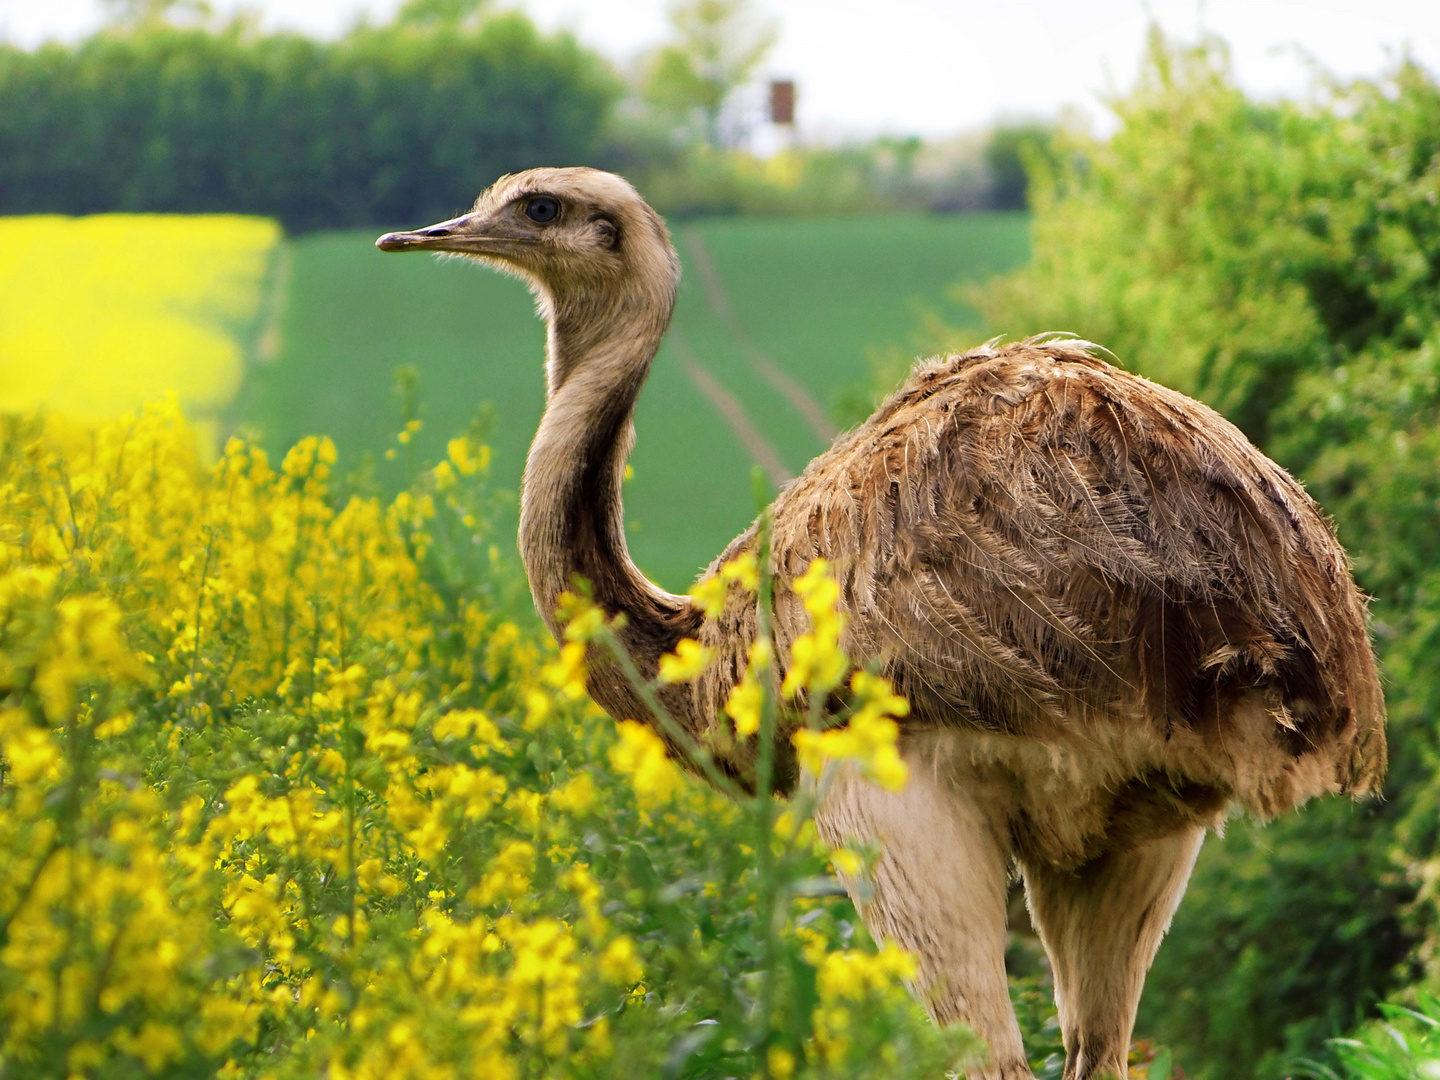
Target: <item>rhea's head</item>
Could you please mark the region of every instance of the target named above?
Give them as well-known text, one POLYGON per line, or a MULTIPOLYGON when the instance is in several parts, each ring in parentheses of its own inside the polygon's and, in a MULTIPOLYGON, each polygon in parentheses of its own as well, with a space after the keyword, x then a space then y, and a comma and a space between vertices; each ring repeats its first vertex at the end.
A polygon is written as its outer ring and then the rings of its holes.
POLYGON ((541 297, 542 313, 549 319, 568 314, 591 319, 663 309, 663 321, 668 320, 679 278, 679 262, 662 219, 623 177, 590 168, 538 168, 500 178, 479 196, 471 212, 420 230, 384 234, 375 243, 383 251, 428 250, 475 258, 526 279, 541 297))

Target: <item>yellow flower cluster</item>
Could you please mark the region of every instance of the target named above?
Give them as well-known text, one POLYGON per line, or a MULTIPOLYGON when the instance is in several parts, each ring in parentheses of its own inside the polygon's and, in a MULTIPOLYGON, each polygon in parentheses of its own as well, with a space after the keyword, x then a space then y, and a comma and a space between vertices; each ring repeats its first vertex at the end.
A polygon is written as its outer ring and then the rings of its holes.
MULTIPOLYGON (((826 702, 853 668, 840 643, 846 621, 839 609, 840 589, 825 559, 817 557, 791 586, 801 600, 811 627, 792 641, 788 668, 780 687, 781 696, 792 701, 804 694, 810 701, 811 725, 798 729, 792 737, 801 765, 818 777, 830 762, 851 762, 870 778, 889 790, 899 790, 907 780, 908 770, 898 751, 899 719, 908 714, 909 704, 885 679, 862 670, 854 671, 849 684, 852 711, 843 727, 817 731, 826 702)), ((763 683, 774 659, 770 640, 762 636, 750 646, 747 667, 723 707, 742 740, 758 732, 764 699, 763 683)), ((758 568, 753 554, 747 553, 696 585, 690 594, 711 619, 722 613, 732 583, 753 591, 758 585, 758 568)), ((696 678, 713 659, 714 650, 685 638, 674 653, 660 658, 659 683, 674 683, 696 678)))
POLYGON ((773 648, 767 639, 758 639, 749 646, 747 657, 747 665, 741 680, 732 689, 727 699, 724 710, 734 724, 736 733, 742 738, 747 738, 759 731, 764 696, 761 681, 771 669, 773 662, 773 648))
MULTIPOLYGON (((327 439, 303 439, 274 470, 259 449, 233 440, 209 469, 200 465, 193 436, 173 402, 99 428, 80 448, 59 446, 37 424, 11 420, 0 433, 0 837, 0 1073, 83 1076, 180 1068, 229 1076, 437 1077, 534 1075, 538 1060, 582 1063, 608 1053, 608 1013, 623 1008, 642 973, 636 946, 601 913, 600 890, 573 857, 579 827, 598 797, 589 773, 551 767, 518 779, 501 721, 543 688, 539 648, 481 604, 440 598, 424 581, 420 563, 440 511, 425 490, 445 487, 441 469, 389 506, 359 497, 335 505, 327 484, 336 453, 327 439)), ((680 780, 666 758, 643 750, 636 772, 656 793, 680 780)), ((451 475, 482 472, 484 451, 461 439, 450 445, 451 475)), ((464 502, 441 498, 459 520, 464 502)))
POLYGON ((701 579, 691 588, 689 595, 709 618, 717 618, 723 611, 732 587, 736 586, 742 590, 752 593, 757 590, 759 582, 759 567, 754 553, 746 552, 724 564, 717 573, 701 579))
POLYGON ((823 1058, 828 1061, 836 1061, 844 1057, 849 1045, 849 1030, 855 1022, 853 1008, 877 995, 893 992, 898 981, 911 982, 917 973, 916 961, 912 955, 887 942, 874 954, 850 950, 830 953, 818 958, 817 990, 820 1001, 813 1016, 815 1039, 823 1058))
POLYGON ((810 618, 811 628, 792 643, 791 662, 780 691, 790 699, 805 691, 811 701, 811 725, 797 730, 792 739, 801 765, 818 777, 830 762, 851 762, 876 783, 890 790, 900 790, 908 776, 907 768, 898 751, 899 728, 896 720, 908 714, 908 701, 894 693, 889 681, 863 670, 854 670, 849 685, 851 710, 845 726, 817 731, 818 707, 838 688, 852 664, 839 645, 845 618, 838 610, 839 588, 824 559, 816 559, 792 585, 810 618))
POLYGON ((659 663, 659 682, 669 684, 691 680, 698 676, 713 659, 715 650, 704 646, 692 639, 686 638, 678 642, 675 653, 661 656, 659 663))
POLYGON ((609 753, 610 762, 615 768, 631 777, 642 807, 650 809, 673 798, 681 788, 683 780, 678 769, 666 753, 663 742, 650 726, 631 721, 623 721, 618 725, 620 741, 609 753))
POLYGON ((798 637, 791 645, 791 661, 780 691, 788 698, 795 698, 803 689, 813 697, 822 697, 840 684, 850 664, 839 647, 846 618, 838 611, 839 589, 824 558, 817 558, 811 562, 805 573, 794 581, 793 590, 801 598, 812 628, 798 637))
POLYGON ((801 764, 817 776, 829 762, 853 762, 869 777, 888 790, 899 791, 908 779, 908 769, 897 748, 899 729, 895 720, 908 714, 909 706, 904 697, 894 694, 887 680, 860 670, 853 674, 850 686, 854 707, 847 724, 843 727, 822 731, 803 729, 797 731, 793 739, 801 764))

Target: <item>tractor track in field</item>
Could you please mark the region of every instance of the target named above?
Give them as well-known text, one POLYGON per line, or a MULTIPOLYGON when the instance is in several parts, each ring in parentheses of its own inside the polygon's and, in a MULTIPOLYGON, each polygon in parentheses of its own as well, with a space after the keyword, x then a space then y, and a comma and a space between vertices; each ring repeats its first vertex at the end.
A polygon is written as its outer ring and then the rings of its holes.
POLYGON ((790 481, 793 475, 770 443, 752 423, 739 400, 726 388, 691 350, 683 337, 672 329, 669 338, 669 344, 679 356, 691 380, 726 422, 750 458, 763 469, 777 489, 790 481))
POLYGON ((685 230, 684 241, 702 285, 709 307, 722 321, 747 357, 756 373, 785 399, 801 416, 823 444, 829 445, 839 431, 826 415, 824 410, 806 388, 781 369, 755 345, 736 315, 714 261, 699 231, 692 227, 685 230))

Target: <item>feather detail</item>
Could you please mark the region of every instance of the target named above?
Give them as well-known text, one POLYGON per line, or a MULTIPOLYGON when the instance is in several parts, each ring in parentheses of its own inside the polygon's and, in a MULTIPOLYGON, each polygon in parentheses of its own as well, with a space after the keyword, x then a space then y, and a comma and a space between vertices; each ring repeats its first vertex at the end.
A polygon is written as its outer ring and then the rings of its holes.
MULTIPOLYGON (((860 662, 877 661, 912 701, 911 728, 958 726, 1039 739, 1074 739, 1102 724, 1142 725, 1166 741, 1185 731, 1199 748, 1190 779, 1217 786, 1267 816, 1319 792, 1292 777, 1323 776, 1330 789, 1361 795, 1376 790, 1385 768, 1384 705, 1368 637, 1366 605, 1327 519, 1297 482, 1213 409, 1100 360, 1089 342, 1045 337, 922 362, 871 419, 812 462, 773 506, 778 634, 782 647, 805 629, 800 608, 786 601, 784 584, 821 555, 839 569, 849 622, 844 645, 860 662), (1265 762, 1227 759, 1235 710, 1258 700, 1271 718, 1273 737, 1243 740, 1247 754, 1269 755, 1265 762)), ((741 624, 707 626, 712 645, 747 638, 741 624)), ((697 689, 697 710, 724 696, 723 675, 697 689)), ((753 529, 737 539, 715 565, 754 545, 753 529)))

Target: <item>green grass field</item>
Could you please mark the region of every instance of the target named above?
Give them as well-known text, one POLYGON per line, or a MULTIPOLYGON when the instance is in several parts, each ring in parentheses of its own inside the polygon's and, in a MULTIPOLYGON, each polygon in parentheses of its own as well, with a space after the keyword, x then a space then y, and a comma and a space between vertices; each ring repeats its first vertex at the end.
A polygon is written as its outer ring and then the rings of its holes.
MULTIPOLYGON (((675 237, 687 270, 676 317, 640 403, 627 512, 632 550, 638 564, 667 587, 681 589, 755 513, 750 476, 756 457, 691 372, 697 362, 733 398, 784 470, 795 473, 826 445, 814 422, 816 412, 829 413, 842 390, 870 380, 874 357, 917 352, 931 317, 960 329, 955 346, 969 345, 989 333, 955 294, 957 282, 979 280, 1022 263, 1029 253, 1024 214, 956 215, 889 214, 829 219, 724 219, 679 226, 675 237), (815 406, 796 405, 795 384, 807 391, 815 406)), ((399 481, 399 466, 379 459, 399 428, 392 372, 405 363, 420 368, 424 430, 416 445, 420 458, 439 458, 445 439, 463 428, 482 401, 494 404, 497 423, 492 439, 497 483, 515 488, 543 402, 543 330, 523 285, 480 268, 420 255, 381 255, 370 232, 313 234, 290 243, 287 297, 280 324, 280 348, 272 361, 255 367, 237 405, 239 416, 260 430, 268 446, 278 451, 305 433, 330 433, 340 446, 343 465, 371 452, 382 480, 399 481)))

